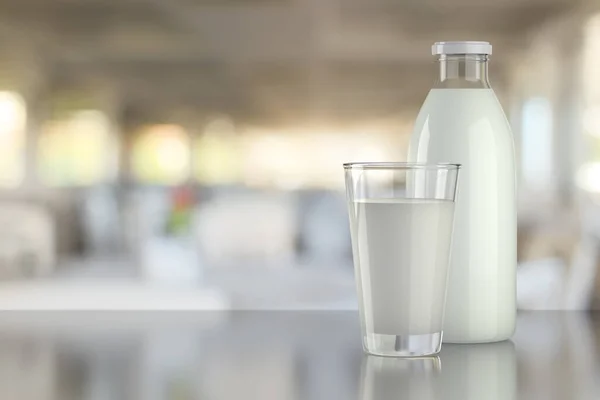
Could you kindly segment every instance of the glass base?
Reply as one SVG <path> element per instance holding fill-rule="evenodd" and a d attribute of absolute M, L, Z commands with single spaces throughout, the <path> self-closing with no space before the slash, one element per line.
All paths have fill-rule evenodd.
<path fill-rule="evenodd" d="M 439 353 L 441 349 L 442 339 L 442 332 L 418 335 L 392 335 L 369 333 L 363 338 L 363 347 L 366 353 L 378 356 L 395 357 L 418 357 L 431 355 Z"/>

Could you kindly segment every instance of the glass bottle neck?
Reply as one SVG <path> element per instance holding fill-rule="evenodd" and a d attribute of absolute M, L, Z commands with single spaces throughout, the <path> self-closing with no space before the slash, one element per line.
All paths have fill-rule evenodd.
<path fill-rule="evenodd" d="M 436 84 L 435 88 L 489 88 L 490 86 L 488 79 L 488 55 L 482 54 L 455 54 L 451 55 L 438 55 L 439 69 L 439 80 Z"/>

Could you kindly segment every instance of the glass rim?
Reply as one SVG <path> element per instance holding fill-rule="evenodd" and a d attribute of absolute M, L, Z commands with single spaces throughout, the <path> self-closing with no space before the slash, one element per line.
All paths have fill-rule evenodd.
<path fill-rule="evenodd" d="M 415 169 L 434 170 L 459 170 L 463 165 L 456 163 L 438 163 L 416 162 L 350 162 L 343 164 L 343 168 L 347 170 L 349 169 L 372 170 L 382 169 L 399 170 L 411 170 Z"/>

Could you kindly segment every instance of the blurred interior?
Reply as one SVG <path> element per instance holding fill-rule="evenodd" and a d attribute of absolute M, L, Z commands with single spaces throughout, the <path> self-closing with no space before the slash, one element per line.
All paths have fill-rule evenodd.
<path fill-rule="evenodd" d="M 491 82 L 511 122 L 515 137 L 519 176 L 519 306 L 530 309 L 583 309 L 600 307 L 600 103 L 600 2 L 591 0 L 437 0 L 415 1 L 369 0 L 0 0 L 0 308 L 144 307 L 151 308 L 355 308 L 354 287 L 341 162 L 353 161 L 403 161 L 415 116 L 435 78 L 436 70 L 429 48 L 437 40 L 488 40 L 495 46 L 490 67 Z"/>

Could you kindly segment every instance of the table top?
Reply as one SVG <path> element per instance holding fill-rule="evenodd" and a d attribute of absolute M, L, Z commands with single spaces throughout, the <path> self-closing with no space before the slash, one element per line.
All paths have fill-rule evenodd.
<path fill-rule="evenodd" d="M 88 399 L 92 400 L 291 399 L 458 399 L 462 400 L 501 399 L 551 400 L 600 399 L 600 315 L 575 312 L 531 312 L 519 314 L 517 331 L 512 341 L 477 345 L 444 345 L 439 357 L 408 360 L 367 356 L 361 353 L 358 314 L 350 311 L 310 312 L 295 311 L 193 312 L 0 312 L 0 399 L 49 400 Z"/>

